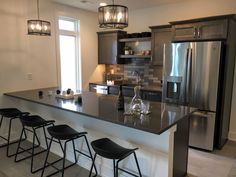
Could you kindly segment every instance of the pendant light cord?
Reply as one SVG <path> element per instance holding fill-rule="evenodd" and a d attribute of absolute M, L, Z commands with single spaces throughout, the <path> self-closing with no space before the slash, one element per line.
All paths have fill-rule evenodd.
<path fill-rule="evenodd" d="M 37 0 L 37 11 L 38 21 L 40 19 L 39 8 L 39 0 Z"/>

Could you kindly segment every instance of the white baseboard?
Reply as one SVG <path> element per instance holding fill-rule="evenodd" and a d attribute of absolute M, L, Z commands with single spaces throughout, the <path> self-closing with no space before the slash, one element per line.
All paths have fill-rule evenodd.
<path fill-rule="evenodd" d="M 236 132 L 231 132 L 233 131 L 229 132 L 228 138 L 230 139 L 228 140 L 235 141 L 236 141 Z"/>

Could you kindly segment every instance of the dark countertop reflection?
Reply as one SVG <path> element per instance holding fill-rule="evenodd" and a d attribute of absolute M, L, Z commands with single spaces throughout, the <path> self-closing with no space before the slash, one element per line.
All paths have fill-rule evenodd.
<path fill-rule="evenodd" d="M 151 113 L 149 115 L 129 116 L 125 116 L 123 111 L 118 111 L 116 108 L 116 100 L 117 96 L 113 95 L 104 95 L 91 92 L 82 92 L 82 104 L 77 103 L 73 100 L 67 100 L 56 98 L 55 95 L 56 88 L 46 88 L 44 89 L 31 90 L 25 91 L 13 92 L 3 94 L 5 95 L 41 104 L 68 111 L 88 116 L 97 119 L 121 125 L 151 133 L 158 134 L 162 133 L 174 125 L 180 120 L 184 117 L 189 115 L 190 112 L 188 107 L 157 102 L 150 102 L 150 109 Z M 38 92 L 39 90 L 43 91 L 43 96 L 41 97 L 38 96 Z M 130 103 L 131 98 L 125 98 L 125 103 Z M 53 91 L 53 95 L 48 95 L 49 91 Z"/>

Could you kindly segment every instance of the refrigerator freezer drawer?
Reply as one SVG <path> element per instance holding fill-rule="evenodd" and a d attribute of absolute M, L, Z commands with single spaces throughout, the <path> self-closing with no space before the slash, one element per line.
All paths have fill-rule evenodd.
<path fill-rule="evenodd" d="M 211 112 L 205 112 L 197 111 L 199 112 L 194 112 L 190 117 L 190 129 L 189 142 L 189 146 L 206 150 L 212 151 L 214 147 L 214 140 L 215 120 L 215 113 Z"/>

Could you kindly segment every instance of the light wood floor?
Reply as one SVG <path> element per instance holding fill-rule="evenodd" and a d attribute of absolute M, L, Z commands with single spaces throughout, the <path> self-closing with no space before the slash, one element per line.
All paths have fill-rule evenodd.
<path fill-rule="evenodd" d="M 189 150 L 189 155 L 188 176 L 191 177 L 236 177 L 236 142 L 228 142 L 225 146 L 221 151 L 216 150 L 212 153 L 203 152 L 192 149 Z M 18 163 L 15 163 L 13 158 L 6 158 L 6 148 L 0 148 L 0 177 L 39 177 L 42 173 L 30 174 L 30 161 L 26 160 Z M 75 166 L 65 171 L 65 177 L 88 177 L 88 171 L 78 166 Z M 45 155 L 40 155 L 37 159 L 37 164 L 40 165 L 42 164 Z M 46 174 L 51 171 L 54 169 L 49 169 Z M 61 176 L 59 174 L 55 176 Z M 55 158 L 57 157 L 52 157 Z"/>

